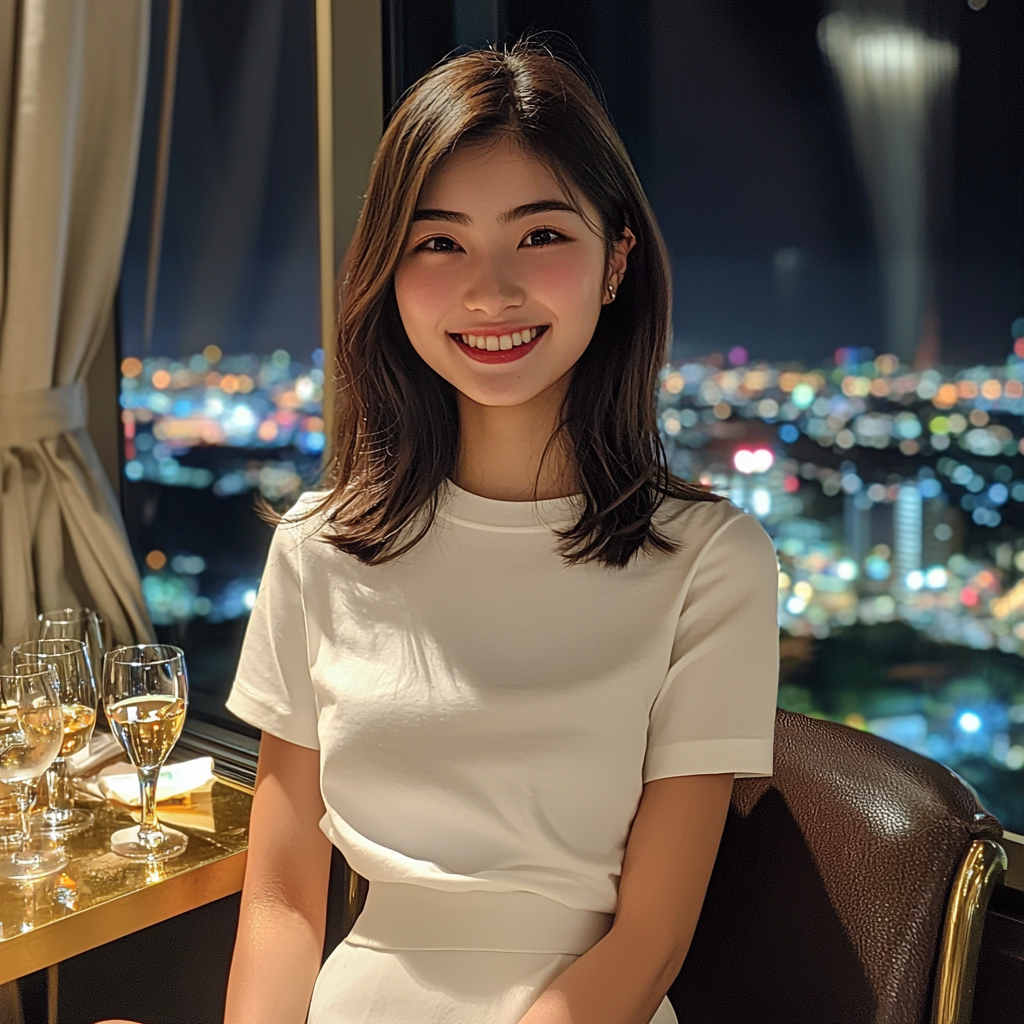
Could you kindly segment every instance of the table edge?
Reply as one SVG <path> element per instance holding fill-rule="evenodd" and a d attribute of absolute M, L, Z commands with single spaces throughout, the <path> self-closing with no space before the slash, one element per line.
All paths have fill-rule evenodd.
<path fill-rule="evenodd" d="M 0 946 L 0 985 L 212 902 L 242 890 L 248 850 L 243 850 L 152 885 L 85 909 L 4 941 Z"/>

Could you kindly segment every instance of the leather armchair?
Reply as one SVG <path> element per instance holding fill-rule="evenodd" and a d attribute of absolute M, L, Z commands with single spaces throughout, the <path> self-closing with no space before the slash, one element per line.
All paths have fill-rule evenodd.
<path fill-rule="evenodd" d="M 716 866 L 690 953 L 669 994 L 682 1024 L 966 1024 L 969 1020 L 977 955 L 987 900 L 1005 867 L 1000 824 L 980 807 L 971 791 L 948 769 L 886 740 L 839 725 L 779 710 L 776 725 L 775 774 L 771 779 L 738 779 Z"/>

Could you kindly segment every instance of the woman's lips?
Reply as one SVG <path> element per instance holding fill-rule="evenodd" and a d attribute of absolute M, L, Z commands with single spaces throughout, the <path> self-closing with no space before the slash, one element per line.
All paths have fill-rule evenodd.
<path fill-rule="evenodd" d="M 503 363 L 513 361 L 526 355 L 534 349 L 537 341 L 548 330 L 548 325 L 540 325 L 503 334 L 465 334 L 449 333 L 450 337 L 467 356 L 477 361 L 488 363 Z"/>

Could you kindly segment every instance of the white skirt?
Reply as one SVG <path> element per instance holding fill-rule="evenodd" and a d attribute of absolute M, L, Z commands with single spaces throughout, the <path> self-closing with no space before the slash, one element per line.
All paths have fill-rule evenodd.
<path fill-rule="evenodd" d="M 336 948 L 321 969 L 313 993 L 307 1024 L 516 1024 L 553 980 L 607 931 L 611 915 L 574 911 L 546 898 L 527 893 L 445 892 L 415 885 L 372 883 L 366 907 L 349 937 Z M 678 1024 L 671 1006 L 665 998 L 650 1024 Z"/>

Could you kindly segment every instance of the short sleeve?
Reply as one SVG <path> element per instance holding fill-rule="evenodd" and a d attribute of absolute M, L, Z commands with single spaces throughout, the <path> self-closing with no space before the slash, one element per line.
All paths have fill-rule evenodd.
<path fill-rule="evenodd" d="M 683 775 L 732 773 L 738 776 L 771 776 L 779 658 L 777 610 L 778 566 L 772 543 L 756 520 L 746 514 L 734 514 L 712 535 L 696 559 L 678 622 L 670 669 L 652 709 L 643 781 Z"/>
<path fill-rule="evenodd" d="M 300 548 L 303 543 L 311 543 L 301 525 L 285 521 L 276 529 L 256 599 L 247 628 L 232 690 L 227 703 L 227 709 L 244 721 L 283 740 L 309 748 L 318 749 L 317 710 L 307 652 L 306 631 L 301 582 Z"/>

